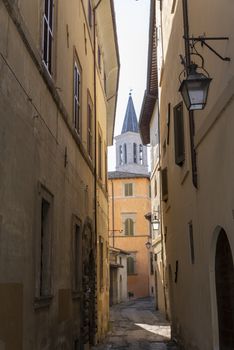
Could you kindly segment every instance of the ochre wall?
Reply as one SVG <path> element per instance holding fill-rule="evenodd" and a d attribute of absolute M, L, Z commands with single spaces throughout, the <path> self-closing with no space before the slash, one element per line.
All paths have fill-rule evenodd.
<path fill-rule="evenodd" d="M 136 254 L 136 274 L 128 276 L 128 292 L 133 292 L 135 297 L 149 296 L 149 252 L 145 245 L 148 239 L 150 233 L 149 222 L 145 219 L 144 215 L 150 211 L 149 184 L 149 178 L 131 178 L 129 179 L 109 179 L 108 183 L 109 191 L 109 242 L 112 247 L 113 245 L 113 229 L 114 231 L 114 246 L 116 247 Z M 122 217 L 122 215 L 127 213 L 135 215 L 134 236 L 124 236 L 124 223 Z M 133 197 L 124 197 L 124 183 L 133 183 Z M 114 219 L 112 213 L 113 203 L 114 205 Z M 112 189 L 114 189 L 114 197 L 112 197 Z M 119 232 L 119 230 L 123 230 L 123 232 Z"/>

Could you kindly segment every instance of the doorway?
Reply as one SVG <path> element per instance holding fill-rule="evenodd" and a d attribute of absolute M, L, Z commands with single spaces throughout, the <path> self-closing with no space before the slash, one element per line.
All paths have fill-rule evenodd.
<path fill-rule="evenodd" d="M 219 350 L 227 350 L 234 349 L 234 272 L 233 259 L 230 245 L 225 231 L 221 229 L 217 239 L 215 259 L 215 283 L 216 287 L 217 309 L 218 317 L 219 339 Z"/>

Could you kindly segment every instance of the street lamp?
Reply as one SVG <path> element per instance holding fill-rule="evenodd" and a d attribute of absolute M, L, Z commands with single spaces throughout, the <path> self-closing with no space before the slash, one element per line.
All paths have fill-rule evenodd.
<path fill-rule="evenodd" d="M 151 244 L 148 240 L 145 244 L 146 248 L 149 250 L 151 248 Z"/>
<path fill-rule="evenodd" d="M 187 78 L 183 80 L 180 86 L 179 90 L 183 98 L 185 104 L 188 110 L 192 111 L 193 110 L 203 110 L 206 104 L 209 88 L 210 83 L 212 79 L 206 76 L 202 73 L 197 73 L 197 64 L 191 63 L 188 69 L 188 74 Z"/>

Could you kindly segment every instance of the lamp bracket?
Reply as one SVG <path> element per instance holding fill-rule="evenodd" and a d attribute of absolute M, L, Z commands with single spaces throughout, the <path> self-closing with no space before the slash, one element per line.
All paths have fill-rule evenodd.
<path fill-rule="evenodd" d="M 215 49 L 210 46 L 206 41 L 225 41 L 229 40 L 229 37 L 206 37 L 202 36 L 196 37 L 185 37 L 184 35 L 184 39 L 189 42 L 192 42 L 192 46 L 193 48 L 196 43 L 200 42 L 202 47 L 205 46 L 212 52 L 222 60 L 225 61 L 231 61 L 230 57 L 224 57 L 218 53 Z"/>

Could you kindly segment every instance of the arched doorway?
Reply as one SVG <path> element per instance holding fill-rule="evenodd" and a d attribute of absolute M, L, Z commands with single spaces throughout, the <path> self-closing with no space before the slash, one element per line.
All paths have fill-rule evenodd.
<path fill-rule="evenodd" d="M 229 242 L 225 231 L 221 229 L 217 239 L 215 259 L 215 281 L 216 289 L 217 309 L 218 317 L 219 339 L 219 350 L 225 350 L 234 349 L 234 272 L 233 259 L 231 250 Z"/>

